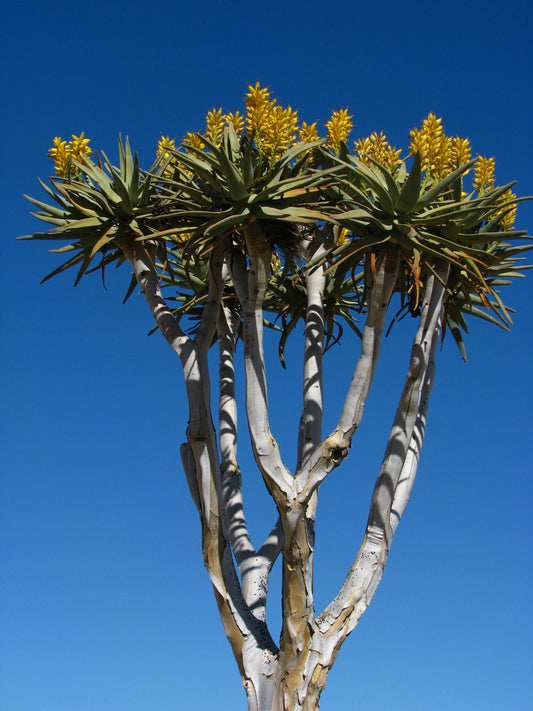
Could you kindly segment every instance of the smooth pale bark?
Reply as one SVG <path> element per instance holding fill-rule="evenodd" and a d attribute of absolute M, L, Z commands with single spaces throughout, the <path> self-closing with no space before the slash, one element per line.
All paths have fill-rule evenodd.
<path fill-rule="evenodd" d="M 369 300 L 368 313 L 362 336 L 361 353 L 355 368 L 338 425 L 332 433 L 317 447 L 309 458 L 307 466 L 297 473 L 296 480 L 301 500 L 307 500 L 332 470 L 338 466 L 347 455 L 354 434 L 361 422 L 367 395 L 372 383 L 380 351 L 387 311 L 396 283 L 399 261 L 399 253 L 396 248 L 384 247 L 378 255 L 374 280 L 369 290 Z"/>
<path fill-rule="evenodd" d="M 250 538 L 243 507 L 241 474 L 237 459 L 237 408 L 235 398 L 235 372 L 233 360 L 237 328 L 240 320 L 240 314 L 231 313 L 227 308 L 220 314 L 218 327 L 220 360 L 219 373 L 219 428 L 222 476 L 222 487 L 225 516 L 229 539 L 240 574 L 243 598 L 255 617 L 265 623 L 266 618 L 266 601 L 270 571 L 281 549 L 281 527 L 278 521 L 260 549 L 256 552 Z"/>
<path fill-rule="evenodd" d="M 278 444 L 271 431 L 269 422 L 267 389 L 263 347 L 263 305 L 271 264 L 272 250 L 259 223 L 255 221 L 245 228 L 245 237 L 250 265 L 248 269 L 240 255 L 234 255 L 232 262 L 232 274 L 235 288 L 241 304 L 243 316 L 246 386 L 246 409 L 251 440 L 255 458 L 268 489 L 279 507 L 287 496 L 291 495 L 293 484 L 293 478 L 281 458 Z"/>
<path fill-rule="evenodd" d="M 316 711 L 330 669 L 341 646 L 370 603 L 381 578 L 393 536 L 412 489 L 422 445 L 446 294 L 447 268 L 438 264 L 425 283 L 419 328 L 414 338 L 408 372 L 373 494 L 365 535 L 340 591 L 320 615 L 316 615 L 313 597 L 313 567 L 314 523 L 319 485 L 344 460 L 361 420 L 379 356 L 386 314 L 398 278 L 399 248 L 389 245 L 378 251 L 371 282 L 368 286 L 368 311 L 359 355 L 336 429 L 322 440 L 323 391 L 322 356 L 324 333 L 323 296 L 326 278 L 322 266 L 306 274 L 307 299 L 303 376 L 303 399 L 298 434 L 297 470 L 293 475 L 286 467 L 270 427 L 263 343 L 263 303 L 268 283 L 272 251 L 259 223 L 252 222 L 245 230 L 248 262 L 236 250 L 217 248 L 210 257 L 208 298 L 194 339 L 183 332 L 162 296 L 154 260 L 155 244 L 123 241 L 119 245 L 128 259 L 148 305 L 163 335 L 181 360 L 190 408 L 186 443 L 181 447 L 182 463 L 201 522 L 203 558 L 213 586 L 220 616 L 240 671 L 250 711 Z M 236 333 L 242 322 L 246 384 L 246 419 L 257 466 L 277 506 L 279 518 L 257 551 L 250 538 L 245 514 L 238 457 L 235 350 Z M 280 552 L 282 559 L 282 627 L 278 648 L 267 626 L 266 607 L 270 571 Z M 211 388 L 207 352 L 216 336 L 219 351 L 218 436 L 211 410 Z M 320 255 L 325 241 L 325 231 L 305 240 L 303 251 L 308 260 Z M 222 298 L 225 283 L 230 278 L 240 303 L 240 310 L 229 310 Z"/>
<path fill-rule="evenodd" d="M 238 578 L 234 566 L 231 550 L 225 535 L 220 508 L 221 489 L 220 480 L 220 463 L 216 443 L 216 437 L 207 396 L 209 392 L 209 372 L 204 354 L 207 350 L 205 343 L 210 330 L 208 322 L 215 314 L 208 314 L 203 321 L 198 345 L 182 331 L 162 297 L 155 265 L 154 245 L 122 241 L 119 245 L 130 263 L 140 288 L 156 321 L 168 342 L 181 360 L 189 402 L 189 425 L 187 429 L 187 444 L 181 447 L 182 460 L 192 496 L 199 511 L 202 528 L 202 546 L 204 561 L 212 583 L 220 616 L 239 668 L 244 677 L 247 665 L 243 651 L 250 638 L 260 640 L 259 646 L 271 655 L 277 650 L 263 627 L 251 614 L 243 599 Z M 206 311 L 214 311 L 210 305 Z"/>
<path fill-rule="evenodd" d="M 403 391 L 390 434 L 383 462 L 377 480 L 371 504 L 366 533 L 355 561 L 338 595 L 321 615 L 318 622 L 321 633 L 328 639 L 333 660 L 339 646 L 356 624 L 370 603 L 381 577 L 399 515 L 403 512 L 414 474 L 423 435 L 422 423 L 427 411 L 427 402 L 433 381 L 435 352 L 439 341 L 446 291 L 447 268 L 442 268 L 438 276 L 429 276 L 425 289 L 420 324 L 413 343 L 409 367 Z M 393 515 L 393 503 L 397 505 Z M 424 417 L 420 418 L 421 406 Z"/>
<path fill-rule="evenodd" d="M 323 298 L 326 281 L 325 266 L 321 265 L 308 271 L 306 275 L 307 303 L 305 322 L 305 339 L 303 365 L 303 405 L 299 428 L 297 460 L 296 471 L 300 471 L 310 454 L 322 440 L 323 398 L 323 363 L 324 317 Z M 305 249 L 308 261 L 321 257 L 326 251 L 325 240 L 327 236 L 322 229 L 318 236 L 313 240 L 306 240 Z"/>

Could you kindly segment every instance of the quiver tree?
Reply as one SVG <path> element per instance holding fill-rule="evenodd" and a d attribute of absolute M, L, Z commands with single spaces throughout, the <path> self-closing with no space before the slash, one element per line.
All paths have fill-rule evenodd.
<path fill-rule="evenodd" d="M 498 288 L 520 273 L 521 252 L 530 248 L 527 235 L 512 228 L 518 199 L 509 185 L 494 187 L 494 159 L 470 159 L 469 140 L 445 136 L 440 119 L 430 114 L 419 129 L 411 130 L 410 159 L 405 159 L 379 133 L 347 145 L 352 120 L 345 109 L 333 113 L 322 140 L 314 124 L 298 124 L 296 112 L 279 106 L 266 89 L 248 87 L 245 115 L 210 111 L 205 132 L 187 135 L 180 146 L 162 137 L 153 167 L 142 171 L 128 141 L 119 141 L 119 166 L 115 168 L 103 152 L 94 160 L 83 134 L 68 143 L 56 138 L 51 153 L 57 168 L 50 187 L 41 183 L 54 205 L 28 198 L 39 209 L 35 215 L 53 228 L 26 238 L 67 242 L 55 252 L 66 252 L 69 258 L 45 278 L 75 267 L 77 283 L 86 273 L 126 262 L 133 274 L 125 298 L 140 289 L 159 329 L 181 362 L 188 395 L 189 421 L 180 457 L 201 522 L 203 555 L 226 634 L 241 673 L 250 711 L 315 710 L 337 652 L 368 606 L 381 578 L 393 537 L 413 486 L 424 435 L 438 345 L 449 330 L 465 358 L 466 317 L 477 316 L 508 329 L 512 321 Z M 409 313 L 418 320 L 402 391 L 371 498 L 366 530 L 339 592 L 324 610 L 316 610 L 313 598 L 314 529 L 320 485 L 347 457 L 370 391 L 386 325 Z M 263 338 L 266 328 L 278 331 L 281 365 L 289 337 L 303 326 L 303 383 L 300 421 L 294 424 L 298 463 L 292 472 L 270 426 Z M 278 512 L 267 537 L 258 547 L 252 542 L 246 521 L 237 448 L 236 342 L 243 342 L 246 416 L 255 463 Z M 347 326 L 360 338 L 360 351 L 354 351 L 353 374 L 335 428 L 323 433 L 323 353 L 340 340 Z M 279 556 L 282 568 L 282 628 L 279 638 L 271 633 L 266 616 L 269 575 Z M 218 377 L 212 382 L 207 352 L 218 348 Z"/>

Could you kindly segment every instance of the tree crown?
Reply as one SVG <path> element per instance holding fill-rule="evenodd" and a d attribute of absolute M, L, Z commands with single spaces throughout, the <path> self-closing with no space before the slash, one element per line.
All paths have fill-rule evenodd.
<path fill-rule="evenodd" d="M 280 353 L 282 360 L 286 339 L 304 313 L 306 302 L 305 272 L 326 262 L 328 279 L 324 299 L 327 343 L 338 341 L 346 324 L 358 333 L 357 314 L 366 309 L 366 287 L 373 272 L 377 252 L 385 243 L 397 246 L 402 263 L 396 287 L 402 298 L 398 315 L 418 315 L 421 289 L 439 260 L 450 264 L 450 277 L 447 283 L 446 323 L 465 358 L 463 334 L 467 329 L 465 315 L 477 316 L 508 329 L 512 322 L 509 308 L 501 300 L 499 288 L 524 271 L 522 252 L 531 248 L 529 236 L 513 228 L 518 201 L 512 184 L 495 185 L 495 158 L 473 157 L 469 139 L 446 135 L 442 120 L 432 113 L 410 132 L 409 152 L 404 158 L 380 131 L 347 143 L 354 124 L 346 107 L 333 112 L 320 138 L 317 122 L 299 122 L 298 112 L 282 105 L 259 82 L 244 95 L 244 112 L 223 113 L 221 108 L 208 111 L 204 132 L 187 132 L 178 146 L 175 139 L 161 135 L 152 167 L 142 171 L 138 157 L 119 136 L 119 167 L 114 166 L 104 152 L 93 152 L 83 133 L 67 142 L 56 136 L 49 152 L 56 169 L 49 186 L 40 181 L 54 205 L 28 198 L 38 209 L 35 216 L 53 226 L 48 232 L 38 232 L 26 238 L 67 241 L 66 245 L 51 251 L 68 253 L 69 258 L 44 279 L 76 266 L 76 285 L 85 273 L 125 260 L 120 241 L 139 241 L 153 249 L 164 287 L 175 289 L 175 318 L 190 317 L 196 324 L 208 294 L 209 257 L 217 249 L 233 250 L 247 257 L 246 228 L 258 223 L 271 251 L 269 287 L 264 306 L 273 326 L 281 330 Z M 312 260 L 302 260 L 302 244 L 310 244 L 319 232 L 325 248 Z M 226 276 L 224 299 L 234 298 L 232 280 Z M 133 277 L 125 298 L 136 288 Z"/>

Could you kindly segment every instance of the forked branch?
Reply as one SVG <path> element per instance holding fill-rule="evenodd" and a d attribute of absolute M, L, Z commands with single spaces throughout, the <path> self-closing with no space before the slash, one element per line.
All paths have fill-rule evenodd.
<path fill-rule="evenodd" d="M 155 319 L 167 340 L 180 357 L 186 382 L 190 413 L 187 442 L 181 449 L 182 460 L 193 498 L 199 511 L 202 525 L 202 546 L 204 559 L 213 587 L 222 622 L 241 673 L 246 677 L 247 659 L 243 650 L 250 646 L 268 650 L 270 655 L 275 654 L 276 648 L 263 623 L 254 616 L 244 600 L 228 542 L 221 508 L 222 494 L 219 457 L 209 400 L 209 372 L 206 354 L 216 323 L 220 300 L 221 282 L 221 263 L 213 264 L 208 302 L 201 321 L 196 343 L 185 335 L 162 297 L 152 254 L 140 243 L 120 245 L 131 264 L 136 278 Z"/>
<path fill-rule="evenodd" d="M 366 400 L 374 375 L 379 355 L 387 310 L 396 284 L 399 261 L 398 248 L 386 246 L 378 254 L 373 282 L 369 288 L 369 302 L 368 313 L 362 336 L 361 353 L 354 371 L 337 427 L 314 451 L 308 459 L 307 465 L 298 473 L 296 478 L 301 500 L 308 500 L 321 483 L 334 468 L 338 466 L 347 455 L 354 433 L 360 425 Z"/>
<path fill-rule="evenodd" d="M 396 413 L 372 499 L 366 532 L 357 556 L 339 593 L 318 619 L 318 624 L 333 660 L 342 642 L 354 627 L 369 604 L 380 581 L 396 525 L 405 506 L 415 472 L 423 436 L 423 431 L 429 396 L 434 376 L 434 358 L 441 330 L 448 271 L 447 267 L 439 265 L 436 274 L 428 276 L 424 294 L 420 324 L 413 343 L 409 368 L 399 405 Z"/>

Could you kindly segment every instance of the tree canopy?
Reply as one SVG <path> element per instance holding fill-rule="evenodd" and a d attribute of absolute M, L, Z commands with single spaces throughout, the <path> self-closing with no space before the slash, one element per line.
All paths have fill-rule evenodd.
<path fill-rule="evenodd" d="M 499 288 L 521 273 L 521 253 L 530 247 L 524 232 L 513 229 L 518 201 L 512 183 L 496 186 L 494 157 L 473 156 L 469 138 L 446 135 L 442 119 L 430 113 L 419 126 L 410 129 L 408 152 L 393 147 L 381 131 L 349 142 L 353 124 L 347 108 L 332 112 L 321 138 L 317 122 L 300 121 L 296 110 L 281 105 L 260 83 L 248 87 L 243 111 L 224 113 L 221 108 L 209 110 L 204 131 L 187 133 L 178 145 L 175 138 L 160 136 L 153 165 L 143 171 L 127 140 L 119 140 L 119 166 L 115 167 L 103 151 L 93 151 L 83 133 L 67 141 L 56 136 L 49 152 L 56 168 L 50 186 L 40 183 L 54 204 L 28 198 L 38 209 L 34 216 L 54 226 L 47 232 L 37 232 L 27 238 L 68 242 L 54 251 L 68 254 L 68 259 L 44 279 L 76 267 L 75 284 L 87 273 L 126 259 L 118 243 L 128 240 L 154 245 L 162 286 L 174 288 L 175 318 L 190 317 L 197 322 L 208 293 L 207 267 L 209 254 L 225 242 L 245 255 L 242 228 L 260 221 L 272 251 L 269 286 L 263 306 L 281 332 L 280 353 L 282 360 L 286 338 L 305 311 L 305 277 L 299 247 L 302 235 L 327 225 L 328 237 L 319 255 L 305 265 L 305 270 L 327 262 L 326 331 L 328 344 L 337 340 L 346 324 L 359 333 L 355 315 L 365 309 L 365 284 L 377 250 L 384 244 L 398 245 L 402 265 L 396 287 L 402 298 L 401 313 L 418 314 L 421 286 L 439 258 L 450 265 L 445 323 L 466 358 L 463 334 L 467 329 L 465 314 L 480 317 L 506 328 L 511 324 L 510 309 L 503 304 Z M 136 288 L 133 276 L 127 296 Z M 226 298 L 230 298 L 231 285 L 226 284 Z"/>

